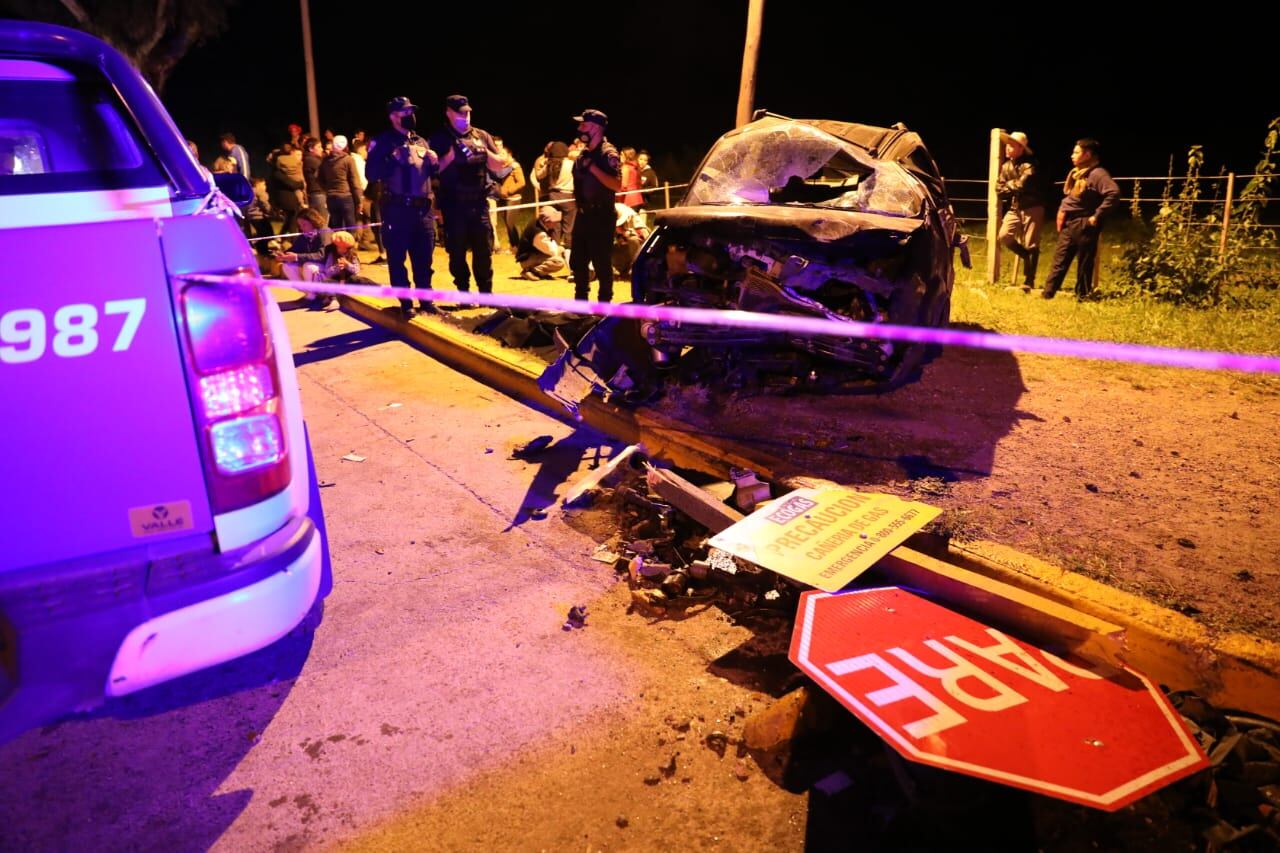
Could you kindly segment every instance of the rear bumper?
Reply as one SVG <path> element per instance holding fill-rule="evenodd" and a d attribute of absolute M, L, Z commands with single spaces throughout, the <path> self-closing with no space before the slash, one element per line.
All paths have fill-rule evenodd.
<path fill-rule="evenodd" d="M 131 630 L 117 652 L 106 686 L 107 695 L 119 696 L 254 652 L 280 639 L 300 622 L 314 603 L 321 579 L 321 539 L 313 534 L 303 553 L 277 573 L 237 590 L 153 618 Z"/>
<path fill-rule="evenodd" d="M 272 643 L 298 624 L 313 604 L 321 581 L 324 547 L 321 533 L 305 515 L 257 543 L 227 554 L 190 554 L 162 560 L 104 560 L 97 566 L 44 566 L 0 577 L 0 742 L 67 712 L 95 708 L 109 695 L 118 696 L 244 655 Z"/>

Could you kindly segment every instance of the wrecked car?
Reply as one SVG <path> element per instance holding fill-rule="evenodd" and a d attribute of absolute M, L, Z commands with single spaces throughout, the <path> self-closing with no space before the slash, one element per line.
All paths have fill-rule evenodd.
<path fill-rule="evenodd" d="M 938 169 L 919 136 L 900 124 L 887 128 L 825 120 L 795 120 L 768 114 L 719 138 L 700 166 L 685 197 L 676 207 L 656 213 L 656 228 L 641 250 L 633 268 L 633 292 L 643 303 L 750 311 L 865 322 L 938 327 L 948 324 L 953 281 L 952 253 L 958 247 L 968 266 L 966 239 L 960 234 Z M 912 378 L 927 347 L 861 337 L 812 336 L 647 320 L 639 327 L 658 369 L 676 373 L 682 382 L 703 382 L 729 388 L 781 387 L 802 390 L 888 390 Z"/>

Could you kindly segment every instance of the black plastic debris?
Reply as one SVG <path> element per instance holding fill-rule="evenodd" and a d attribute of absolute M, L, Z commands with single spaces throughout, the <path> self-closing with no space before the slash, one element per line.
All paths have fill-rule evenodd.
<path fill-rule="evenodd" d="M 587 605 L 574 605 L 569 609 L 566 621 L 563 626 L 563 630 L 568 631 L 575 629 L 580 629 L 586 627 L 587 611 Z"/>
<path fill-rule="evenodd" d="M 555 441 L 552 435 L 540 435 L 512 451 L 510 458 L 525 461 L 535 459 L 551 445 Z"/>

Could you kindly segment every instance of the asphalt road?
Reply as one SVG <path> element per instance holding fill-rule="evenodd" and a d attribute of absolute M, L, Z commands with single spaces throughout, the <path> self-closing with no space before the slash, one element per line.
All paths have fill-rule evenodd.
<path fill-rule="evenodd" d="M 802 843 L 805 803 L 748 767 L 691 744 L 700 729 L 759 706 L 764 697 L 707 671 L 710 663 L 750 636 L 711 611 L 676 626 L 651 624 L 626 610 L 627 591 L 607 565 L 589 559 L 597 541 L 568 524 L 556 507 L 556 491 L 579 470 L 612 452 L 607 439 L 573 429 L 469 379 L 342 313 L 287 310 L 330 535 L 336 584 L 317 628 L 303 628 L 253 656 L 118 700 L 0 745 L 0 850 L 291 849 L 346 845 L 390 849 L 694 847 L 793 847 Z M 683 734 L 670 728 L 673 713 L 684 720 L 682 771 L 656 785 L 651 778 Z M 512 459 L 512 451 L 541 434 L 553 437 L 548 451 L 531 460 Z M 571 604 L 589 605 L 588 627 L 568 632 L 561 627 Z"/>

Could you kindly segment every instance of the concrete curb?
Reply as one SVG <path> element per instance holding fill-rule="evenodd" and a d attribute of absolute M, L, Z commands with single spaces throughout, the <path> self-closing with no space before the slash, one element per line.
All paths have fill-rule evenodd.
<path fill-rule="evenodd" d="M 1188 617 L 991 541 L 950 545 L 948 562 L 1124 628 L 1123 660 L 1171 690 L 1193 690 L 1218 706 L 1280 719 L 1280 644 L 1238 633 L 1216 634 Z M 571 424 L 573 419 L 538 390 L 536 380 L 545 363 L 428 316 L 405 323 L 396 313 L 382 310 L 396 304 L 393 300 L 341 296 L 343 308 L 365 321 L 389 329 L 438 359 Z M 593 397 L 582 403 L 581 422 L 627 444 L 643 444 L 647 452 L 677 465 L 723 477 L 730 466 L 750 468 L 774 480 L 786 468 L 782 460 L 765 451 L 735 442 L 712 441 L 676 421 L 654 413 L 620 408 Z"/>

